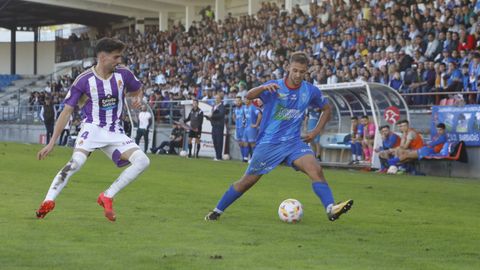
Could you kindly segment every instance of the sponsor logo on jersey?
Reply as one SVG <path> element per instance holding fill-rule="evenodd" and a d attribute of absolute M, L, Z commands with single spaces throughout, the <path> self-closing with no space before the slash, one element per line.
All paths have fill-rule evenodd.
<path fill-rule="evenodd" d="M 104 97 L 105 98 L 100 99 L 100 109 L 103 110 L 111 110 L 117 107 L 118 101 L 117 97 L 113 96 L 110 94 Z"/>
<path fill-rule="evenodd" d="M 296 119 L 302 116 L 303 114 L 303 112 L 297 109 L 290 109 L 279 106 L 277 106 L 276 111 L 274 114 L 273 119 L 276 120 L 284 121 L 294 119 Z"/>
<path fill-rule="evenodd" d="M 131 139 L 129 140 L 128 140 L 122 143 L 122 145 L 126 145 L 130 144 L 134 142 L 135 141 Z"/>

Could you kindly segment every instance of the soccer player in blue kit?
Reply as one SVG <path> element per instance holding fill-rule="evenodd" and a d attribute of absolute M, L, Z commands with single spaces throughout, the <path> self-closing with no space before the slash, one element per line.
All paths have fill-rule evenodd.
<path fill-rule="evenodd" d="M 259 97 L 263 102 L 263 117 L 257 139 L 257 145 L 250 163 L 245 173 L 239 180 L 232 184 L 220 200 L 215 208 L 205 216 L 205 220 L 218 220 L 228 206 L 240 197 L 262 177 L 283 162 L 305 173 L 312 181 L 312 188 L 314 192 L 320 199 L 326 211 L 329 220 L 334 221 L 349 210 L 353 204 L 353 200 L 349 200 L 335 204 L 331 190 L 327 183 L 322 170 L 311 149 L 306 143 L 312 141 L 323 129 L 330 117 L 332 109 L 327 100 L 318 88 L 303 80 L 306 73 L 309 60 L 307 55 L 302 52 L 296 52 L 291 55 L 286 79 L 273 80 L 249 90 L 246 97 L 251 100 Z M 310 106 L 319 108 L 323 111 L 316 127 L 305 135 L 301 137 L 301 127 L 305 111 Z"/>
<path fill-rule="evenodd" d="M 249 153 L 252 158 L 253 156 L 253 151 L 256 145 L 256 140 L 258 133 L 258 129 L 262 118 L 262 114 L 261 110 L 254 105 L 251 100 L 247 99 L 244 106 L 245 110 L 245 120 L 244 141 L 247 145 L 246 144 L 247 150 L 247 157 Z"/>
<path fill-rule="evenodd" d="M 244 140 L 245 124 L 246 121 L 245 116 L 245 109 L 243 104 L 242 99 L 239 95 L 235 100 L 235 105 L 233 113 L 233 120 L 235 123 L 235 139 L 238 143 L 241 151 L 242 157 L 242 161 L 247 162 L 248 160 L 248 149 L 247 144 Z"/>

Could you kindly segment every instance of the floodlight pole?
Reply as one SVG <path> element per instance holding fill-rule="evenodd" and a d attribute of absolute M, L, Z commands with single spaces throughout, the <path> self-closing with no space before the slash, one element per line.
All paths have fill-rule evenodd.
<path fill-rule="evenodd" d="M 16 73 L 16 26 L 12 26 L 10 30 L 11 35 L 10 50 L 10 70 L 11 75 L 17 74 Z"/>
<path fill-rule="evenodd" d="M 37 48 L 39 36 L 38 33 L 38 27 L 34 27 L 33 29 L 34 35 L 33 52 L 34 53 L 33 58 L 33 74 L 36 75 L 37 75 L 37 67 L 38 63 L 37 60 L 38 54 L 38 50 Z"/>

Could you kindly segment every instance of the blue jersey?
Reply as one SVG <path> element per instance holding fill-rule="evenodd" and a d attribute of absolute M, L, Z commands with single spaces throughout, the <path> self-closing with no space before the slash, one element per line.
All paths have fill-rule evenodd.
<path fill-rule="evenodd" d="M 245 120 L 245 116 L 244 105 L 240 106 L 242 107 L 235 106 L 234 110 L 235 118 L 235 126 L 237 129 L 242 128 L 244 127 L 246 119 Z"/>
<path fill-rule="evenodd" d="M 297 89 L 291 90 L 285 84 L 284 79 L 270 81 L 264 84 L 276 83 L 281 87 L 275 92 L 265 91 L 261 93 L 260 97 L 264 104 L 263 115 L 257 140 L 257 145 L 265 143 L 275 143 L 288 142 L 294 140 L 301 140 L 301 127 L 306 109 L 310 106 L 322 109 L 328 102 L 319 89 L 308 82 L 302 81 L 301 86 Z"/>
<path fill-rule="evenodd" d="M 362 137 L 363 137 L 364 132 L 364 128 L 363 124 L 358 124 L 357 127 L 357 136 Z"/>
<path fill-rule="evenodd" d="M 391 132 L 386 139 L 382 143 L 382 150 L 386 150 L 395 148 L 399 146 L 401 141 L 401 138 L 396 134 L 392 132 Z"/>
<path fill-rule="evenodd" d="M 245 110 L 246 122 L 245 127 L 247 128 L 251 128 L 251 124 L 252 125 L 256 124 L 258 117 L 259 113 L 260 115 L 260 110 L 255 106 L 254 105 L 247 106 L 245 106 Z"/>

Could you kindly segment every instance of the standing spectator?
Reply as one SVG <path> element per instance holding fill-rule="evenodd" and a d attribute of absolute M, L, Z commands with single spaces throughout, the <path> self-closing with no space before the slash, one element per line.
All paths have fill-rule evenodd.
<path fill-rule="evenodd" d="M 369 116 L 365 115 L 361 117 L 360 122 L 363 126 L 363 135 L 362 146 L 366 161 L 371 161 L 371 160 L 373 153 L 373 144 L 376 130 L 375 128 L 375 124 L 369 121 Z"/>
<path fill-rule="evenodd" d="M 52 104 L 51 100 L 48 96 L 45 100 L 45 104 L 41 107 L 40 116 L 41 120 L 44 122 L 46 130 L 46 144 L 50 143 L 50 139 L 53 134 L 55 119 L 56 113 L 56 109 L 54 105 Z"/>
<path fill-rule="evenodd" d="M 59 145 L 63 146 L 67 144 L 68 138 L 70 135 L 70 131 L 71 125 L 73 121 L 73 116 L 71 115 L 69 120 L 65 126 L 60 136 L 59 143 Z"/>
<path fill-rule="evenodd" d="M 197 159 L 200 149 L 200 142 L 202 130 L 203 120 L 203 113 L 198 106 L 198 100 L 194 99 L 192 102 L 193 107 L 188 116 L 184 121 L 184 123 L 190 122 L 189 140 L 188 145 L 189 152 L 188 157 L 191 158 L 192 156 L 192 144 L 194 138 L 195 140 L 195 149 L 194 154 Z"/>
<path fill-rule="evenodd" d="M 139 144 L 141 138 L 143 137 L 144 139 L 144 151 L 146 154 L 148 147 L 149 139 L 148 135 L 152 116 L 151 116 L 150 112 L 147 111 L 147 108 L 144 104 L 141 108 L 141 111 L 138 116 L 138 127 L 135 140 L 137 145 Z"/>
<path fill-rule="evenodd" d="M 211 121 L 212 129 L 212 138 L 215 150 L 216 155 L 214 161 L 222 160 L 223 138 L 223 134 L 225 119 L 225 108 L 222 102 L 221 96 L 216 94 L 215 99 L 215 104 L 212 109 L 212 113 L 210 116 L 206 116 L 207 119 Z"/>

